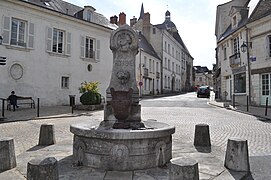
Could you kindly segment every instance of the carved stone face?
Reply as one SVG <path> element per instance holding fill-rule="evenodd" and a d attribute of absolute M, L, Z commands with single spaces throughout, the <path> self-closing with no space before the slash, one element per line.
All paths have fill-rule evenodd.
<path fill-rule="evenodd" d="M 129 81 L 130 77 L 130 73 L 127 71 L 119 71 L 117 74 L 117 78 L 118 78 L 121 84 L 125 84 Z"/>
<path fill-rule="evenodd" d="M 132 40 L 129 34 L 127 33 L 121 33 L 123 34 L 119 34 L 119 36 L 117 38 L 117 43 L 120 51 L 128 51 L 128 49 L 129 49 L 132 42 Z"/>

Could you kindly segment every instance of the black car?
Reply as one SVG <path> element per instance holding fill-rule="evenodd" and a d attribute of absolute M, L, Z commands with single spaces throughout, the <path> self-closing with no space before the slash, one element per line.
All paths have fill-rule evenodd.
<path fill-rule="evenodd" d="M 210 96 L 210 90 L 209 86 L 200 86 L 197 91 L 197 97 L 202 97 L 203 96 L 209 98 Z"/>

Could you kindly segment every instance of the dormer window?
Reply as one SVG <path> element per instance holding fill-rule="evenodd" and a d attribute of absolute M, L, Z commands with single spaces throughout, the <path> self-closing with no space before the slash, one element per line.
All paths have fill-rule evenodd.
<path fill-rule="evenodd" d="M 235 15 L 233 18 L 233 26 L 236 26 L 237 22 L 237 19 Z"/>
<path fill-rule="evenodd" d="M 86 16 L 86 20 L 91 22 L 92 20 L 92 11 L 88 10 L 87 9 Z"/>
<path fill-rule="evenodd" d="M 96 9 L 91 6 L 85 6 L 84 9 L 83 15 L 83 19 L 90 22 L 93 22 L 93 16 L 94 12 Z"/>

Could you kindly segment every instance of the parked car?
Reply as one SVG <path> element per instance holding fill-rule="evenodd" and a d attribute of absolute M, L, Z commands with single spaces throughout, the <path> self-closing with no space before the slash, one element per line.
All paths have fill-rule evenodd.
<path fill-rule="evenodd" d="M 197 91 L 197 97 L 202 97 L 203 96 L 209 98 L 210 96 L 210 87 L 208 86 L 200 86 Z"/>

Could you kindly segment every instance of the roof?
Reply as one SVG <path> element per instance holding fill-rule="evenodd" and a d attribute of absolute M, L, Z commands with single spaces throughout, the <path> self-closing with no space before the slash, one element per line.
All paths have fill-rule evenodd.
<path fill-rule="evenodd" d="M 252 13 L 249 19 L 249 23 L 255 21 L 271 14 L 271 0 L 260 0 L 259 2 Z"/>
<path fill-rule="evenodd" d="M 178 32 L 178 31 L 175 24 L 170 20 L 166 19 L 162 24 L 158 24 L 153 26 L 159 29 L 163 29 L 168 31 L 172 36 L 185 50 L 191 58 L 193 58 L 190 54 L 186 46 Z"/>
<path fill-rule="evenodd" d="M 78 16 L 78 12 L 79 14 L 85 9 L 83 8 L 78 6 L 67 2 L 63 0 L 19 0 L 21 1 L 39 6 L 43 8 L 44 8 L 58 12 L 66 15 L 75 17 L 75 18 L 83 20 L 83 18 L 82 16 Z M 115 29 L 116 28 L 115 25 L 111 24 L 109 20 L 103 15 L 96 12 L 93 12 L 94 20 L 95 21 L 89 23 L 92 23 L 97 24 L 111 29 Z"/>
<path fill-rule="evenodd" d="M 154 26 L 160 29 L 165 29 L 176 28 L 176 26 L 171 20 L 167 19 L 161 24 L 158 24 Z"/>
<path fill-rule="evenodd" d="M 194 66 L 195 72 L 198 73 L 208 73 L 208 74 L 212 72 L 207 68 L 209 67 L 203 66 Z"/>
<path fill-rule="evenodd" d="M 142 19 L 143 20 L 144 15 L 144 11 L 143 2 L 141 6 L 140 17 L 139 16 L 138 20 Z"/>
<path fill-rule="evenodd" d="M 160 59 L 159 57 L 152 46 L 147 40 L 143 34 L 139 33 L 138 35 L 139 39 L 139 48 L 143 50 L 145 52 L 149 54 L 158 59 Z"/>

